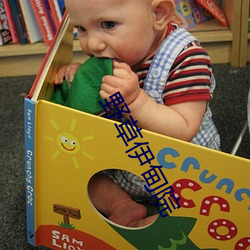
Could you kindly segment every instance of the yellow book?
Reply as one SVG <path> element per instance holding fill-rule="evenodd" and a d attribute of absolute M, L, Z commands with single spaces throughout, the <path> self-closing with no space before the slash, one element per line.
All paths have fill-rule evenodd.
<path fill-rule="evenodd" d="M 141 130 L 142 138 L 138 137 L 125 145 L 115 126 L 116 122 L 49 102 L 53 89 L 53 81 L 57 68 L 71 61 L 73 56 L 67 56 L 67 61 L 62 60 L 62 55 L 73 54 L 72 48 L 73 34 L 68 17 L 65 17 L 63 24 L 38 75 L 32 90 L 25 100 L 25 158 L 27 213 L 27 235 L 29 243 L 35 246 L 41 245 L 54 249 L 108 250 L 112 249 L 125 250 L 136 249 L 144 250 L 207 249 L 234 250 L 247 249 L 250 245 L 250 160 L 234 156 L 174 139 L 145 130 Z M 137 228 L 124 227 L 111 222 L 97 211 L 89 198 L 88 191 L 88 182 L 94 174 L 105 169 L 120 169 L 128 171 L 142 178 L 150 184 L 150 188 L 160 192 L 171 185 L 174 190 L 174 196 L 180 198 L 178 202 L 170 195 L 164 195 L 166 200 L 172 201 L 172 206 L 162 205 L 157 208 L 167 213 L 159 213 L 158 217 L 151 225 Z M 137 149 L 133 149 L 137 143 L 149 146 L 154 157 L 146 164 L 142 164 L 139 157 L 134 157 Z M 151 170 L 160 178 L 150 180 Z"/>

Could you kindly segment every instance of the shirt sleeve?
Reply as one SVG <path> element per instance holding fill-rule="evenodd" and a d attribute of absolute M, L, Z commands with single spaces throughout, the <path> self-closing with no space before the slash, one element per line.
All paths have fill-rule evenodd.
<path fill-rule="evenodd" d="M 180 54 L 175 61 L 170 71 L 165 88 L 163 92 L 163 100 L 165 104 L 169 106 L 171 105 L 189 101 L 204 100 L 209 101 L 211 98 L 210 90 L 211 80 L 211 76 L 212 72 L 210 58 L 206 51 L 202 48 L 198 42 L 193 42 L 188 45 Z"/>

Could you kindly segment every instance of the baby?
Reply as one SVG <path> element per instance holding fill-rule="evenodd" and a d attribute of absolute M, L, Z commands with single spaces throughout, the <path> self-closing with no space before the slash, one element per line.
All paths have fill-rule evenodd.
<path fill-rule="evenodd" d="M 219 149 L 220 141 L 218 133 L 212 119 L 208 103 L 211 98 L 215 83 L 212 72 L 209 56 L 196 39 L 185 30 L 179 27 L 171 21 L 175 10 L 175 0 L 65 0 L 66 8 L 72 23 L 78 30 L 79 42 L 84 53 L 90 56 L 113 59 L 113 75 L 107 75 L 103 77 L 100 94 L 101 98 L 108 98 L 119 90 L 130 111 L 129 115 L 138 121 L 137 125 L 151 131 L 210 148 Z M 89 183 L 89 195 L 96 208 L 109 219 L 114 222 L 126 226 L 141 226 L 151 223 L 157 216 L 146 217 L 146 208 L 131 198 L 131 196 L 146 200 L 150 196 L 144 188 L 145 182 L 137 176 L 122 170 L 109 170 L 93 176 Z M 61 68 L 57 75 L 55 83 L 61 84 L 64 76 L 70 83 L 80 64 L 76 63 Z"/>

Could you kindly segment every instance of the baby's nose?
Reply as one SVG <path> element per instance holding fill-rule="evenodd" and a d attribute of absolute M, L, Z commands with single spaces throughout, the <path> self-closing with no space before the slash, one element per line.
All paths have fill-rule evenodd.
<path fill-rule="evenodd" d="M 93 36 L 89 38 L 88 43 L 89 50 L 93 52 L 94 53 L 99 52 L 105 50 L 106 46 L 105 42 L 101 38 L 96 36 Z"/>

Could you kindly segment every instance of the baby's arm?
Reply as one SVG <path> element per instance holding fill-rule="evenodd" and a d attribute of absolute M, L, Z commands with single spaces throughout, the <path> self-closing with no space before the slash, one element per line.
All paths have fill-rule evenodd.
<path fill-rule="evenodd" d="M 151 131 L 187 141 L 191 141 L 198 131 L 206 108 L 206 101 L 193 101 L 176 104 L 169 106 L 158 104 L 146 94 L 146 92 L 139 87 L 138 78 L 136 74 L 131 69 L 127 64 L 123 63 L 114 62 L 114 76 L 104 76 L 100 94 L 102 98 L 107 98 L 111 95 L 119 91 L 123 97 L 131 112 L 132 113 L 126 115 L 131 115 L 133 119 L 138 121 L 138 126 Z"/>
<path fill-rule="evenodd" d="M 81 64 L 76 62 L 68 65 L 64 65 L 64 66 L 60 68 L 56 76 L 55 80 L 55 84 L 61 84 L 65 78 L 69 84 L 70 83 L 73 81 L 74 76 Z"/>

